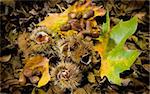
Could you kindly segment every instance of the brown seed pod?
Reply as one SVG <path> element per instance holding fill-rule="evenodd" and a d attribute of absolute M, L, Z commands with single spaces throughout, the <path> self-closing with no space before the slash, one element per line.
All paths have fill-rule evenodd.
<path fill-rule="evenodd" d="M 99 32 L 97 31 L 93 31 L 95 32 L 92 32 L 91 36 L 94 38 L 98 38 L 99 36 Z"/>
<path fill-rule="evenodd" d="M 29 78 L 32 84 L 33 83 L 34 84 L 38 82 L 40 78 L 37 76 L 33 76 Z"/>
<path fill-rule="evenodd" d="M 74 19 L 76 17 L 76 13 L 72 12 L 68 14 L 68 16 L 69 18 Z"/>
<path fill-rule="evenodd" d="M 33 40 L 38 44 L 44 44 L 49 42 L 50 41 L 51 41 L 49 38 L 48 32 L 49 34 L 50 32 L 47 28 L 43 26 L 44 27 L 39 27 L 33 30 L 31 34 L 30 39 Z"/>
<path fill-rule="evenodd" d="M 90 21 L 86 21 L 86 30 L 90 32 L 91 32 L 92 28 L 92 25 Z"/>
<path fill-rule="evenodd" d="M 89 18 L 94 16 L 94 11 L 92 10 L 90 10 L 86 12 L 83 16 L 84 19 L 89 19 Z"/>
<path fill-rule="evenodd" d="M 80 81 L 82 77 L 82 73 L 81 75 L 79 68 L 76 64 L 70 63 L 66 63 L 60 62 L 62 63 L 58 63 L 60 64 L 58 65 L 51 70 L 51 75 L 56 85 L 57 85 L 63 89 L 68 88 L 76 88 L 76 86 L 78 86 Z"/>
<path fill-rule="evenodd" d="M 77 13 L 72 12 L 68 14 L 68 17 L 71 19 L 80 19 L 82 17 L 82 13 L 81 12 L 77 12 Z"/>
<path fill-rule="evenodd" d="M 88 65 L 90 62 L 91 64 L 92 58 L 93 57 L 89 55 L 91 54 L 86 54 L 82 56 L 81 59 L 81 63 L 86 64 L 84 65 Z"/>
<path fill-rule="evenodd" d="M 81 20 L 80 21 L 80 25 L 82 29 L 85 29 L 86 25 L 85 21 L 83 19 Z"/>
<path fill-rule="evenodd" d="M 67 22 L 71 24 L 71 28 L 76 31 L 81 31 L 82 29 L 80 25 L 80 21 L 76 19 L 72 19 Z"/>
<path fill-rule="evenodd" d="M 38 44 L 47 43 L 49 39 L 48 36 L 49 35 L 44 32 L 38 32 L 35 37 L 35 39 Z"/>
<path fill-rule="evenodd" d="M 71 29 L 71 25 L 70 24 L 66 24 L 60 27 L 61 32 L 62 31 L 67 31 Z"/>
<path fill-rule="evenodd" d="M 82 13 L 80 12 L 77 13 L 75 18 L 78 19 L 80 19 L 82 17 Z"/>

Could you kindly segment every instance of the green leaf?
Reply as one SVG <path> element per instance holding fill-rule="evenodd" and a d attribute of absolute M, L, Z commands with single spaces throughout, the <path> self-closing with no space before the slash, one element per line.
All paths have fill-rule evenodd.
<path fill-rule="evenodd" d="M 108 31 L 110 32 L 103 34 L 107 37 L 101 39 L 101 43 L 100 41 L 95 47 L 96 51 L 98 51 L 102 58 L 101 66 L 100 71 L 100 76 L 102 77 L 106 76 L 108 79 L 110 81 L 116 84 L 120 85 L 121 83 L 121 78 L 119 76 L 120 73 L 124 71 L 129 69 L 136 59 L 139 56 L 140 52 L 136 50 L 129 50 L 124 48 L 124 45 L 127 39 L 136 31 L 137 25 L 137 18 L 135 17 L 134 16 L 131 20 L 123 22 L 124 21 L 122 21 L 118 24 L 112 28 L 112 31 Z M 106 26 L 105 27 L 103 31 L 109 30 L 108 27 L 110 27 L 106 23 L 102 26 Z M 109 40 L 105 42 L 104 42 L 107 38 Z M 107 30 L 106 28 L 107 26 Z"/>
<path fill-rule="evenodd" d="M 110 38 L 114 40 L 117 45 L 123 46 L 125 42 L 129 37 L 130 36 L 133 34 L 135 33 L 133 32 L 135 32 L 137 28 L 137 23 L 138 25 L 137 20 L 139 20 L 135 17 L 134 16 L 131 20 L 123 22 L 122 20 L 120 23 L 113 27 L 111 32 L 110 33 Z"/>
<path fill-rule="evenodd" d="M 121 78 L 120 80 L 119 74 L 124 71 L 129 69 L 139 55 L 140 53 L 139 51 L 135 50 L 126 50 L 122 48 L 117 47 L 111 51 L 108 55 L 105 64 L 108 63 L 110 64 L 107 66 L 111 68 L 106 71 L 108 72 L 104 74 L 107 75 L 107 78 L 114 83 L 119 84 L 121 83 Z"/>
<path fill-rule="evenodd" d="M 102 28 L 102 32 L 105 33 L 110 31 L 110 24 L 109 11 L 107 9 L 106 19 L 106 23 L 103 23 Z"/>

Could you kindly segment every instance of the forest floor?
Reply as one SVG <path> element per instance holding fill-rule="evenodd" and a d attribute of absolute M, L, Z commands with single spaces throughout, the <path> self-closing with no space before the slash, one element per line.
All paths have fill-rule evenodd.
<path fill-rule="evenodd" d="M 19 78 L 18 73 L 23 66 L 22 61 L 24 58 L 20 52 L 16 41 L 19 34 L 25 31 L 27 32 L 46 17 L 51 13 L 60 13 L 69 7 L 72 6 L 75 0 L 22 0 L 2 0 L 0 5 L 1 11 L 0 15 L 1 25 L 1 34 L 0 41 L 1 48 L 1 52 L 0 56 L 6 56 L 4 60 L 0 64 L 0 79 L 1 77 L 0 84 L 0 94 L 30 94 L 35 86 L 30 82 L 23 86 L 19 84 L 18 80 Z M 116 25 L 120 20 L 127 21 L 133 16 L 137 16 L 139 20 L 138 26 L 135 34 L 133 35 L 127 40 L 125 45 L 130 49 L 137 49 L 142 52 L 131 67 L 130 70 L 125 71 L 119 75 L 121 78 L 125 78 L 121 86 L 116 85 L 111 83 L 106 79 L 102 80 L 98 85 L 94 86 L 93 92 L 92 94 L 125 94 L 149 94 L 150 86 L 149 82 L 150 64 L 150 59 L 149 55 L 150 47 L 149 43 L 150 39 L 149 30 L 149 17 L 150 19 L 149 10 L 149 1 L 147 0 L 91 0 L 98 6 L 103 6 L 109 10 L 110 21 L 112 26 Z M 43 92 L 41 90 L 48 93 L 48 94 L 52 94 L 56 91 L 61 92 L 57 89 L 52 89 L 50 92 L 51 83 L 46 85 L 36 92 Z M 103 17 L 97 17 L 98 23 L 101 24 L 105 21 L 105 16 Z M 81 87 L 84 86 L 84 89 L 88 89 L 89 86 L 93 84 L 86 82 L 85 81 L 86 85 L 81 85 Z M 71 90 L 67 89 L 62 94 L 70 94 Z M 35 94 L 43 94 L 41 93 L 32 93 Z M 91 94 L 87 92 L 86 94 Z M 75 94 L 80 94 L 79 92 Z M 52 92 L 53 90 L 53 93 L 49 93 Z M 88 91 L 91 92 L 93 91 Z"/>

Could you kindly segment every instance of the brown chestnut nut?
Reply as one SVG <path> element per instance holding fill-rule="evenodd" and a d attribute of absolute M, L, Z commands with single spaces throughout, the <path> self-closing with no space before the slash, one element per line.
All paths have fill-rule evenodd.
<path fill-rule="evenodd" d="M 62 31 L 67 31 L 71 29 L 71 25 L 70 24 L 66 24 L 60 27 L 61 32 Z"/>
<path fill-rule="evenodd" d="M 92 30 L 92 23 L 90 21 L 86 21 L 86 31 L 91 32 Z"/>
<path fill-rule="evenodd" d="M 77 13 L 75 18 L 78 19 L 80 19 L 82 17 L 82 13 L 80 12 Z"/>
<path fill-rule="evenodd" d="M 74 19 L 76 17 L 76 13 L 72 12 L 68 14 L 68 16 L 69 18 Z"/>
<path fill-rule="evenodd" d="M 82 29 L 85 29 L 86 28 L 86 24 L 84 20 L 80 20 L 80 25 Z"/>
<path fill-rule="evenodd" d="M 99 36 L 99 32 L 97 31 L 95 31 L 91 33 L 91 36 L 94 38 L 98 38 Z"/>
<path fill-rule="evenodd" d="M 39 81 L 39 77 L 37 76 L 33 76 L 29 78 L 32 84 L 33 83 L 34 84 L 38 82 Z"/>
<path fill-rule="evenodd" d="M 70 22 L 67 22 L 71 24 L 71 28 L 76 31 L 81 31 L 82 29 L 80 25 L 80 21 L 76 19 L 73 19 L 69 21 Z"/>
<path fill-rule="evenodd" d="M 92 10 L 90 10 L 86 12 L 83 16 L 84 19 L 89 19 L 89 18 L 94 16 L 94 11 Z"/>

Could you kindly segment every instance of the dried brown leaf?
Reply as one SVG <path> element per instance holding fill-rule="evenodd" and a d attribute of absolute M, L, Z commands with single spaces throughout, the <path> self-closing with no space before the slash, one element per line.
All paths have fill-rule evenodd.
<path fill-rule="evenodd" d="M 0 62 L 8 62 L 11 58 L 11 54 L 3 56 L 0 57 Z"/>

